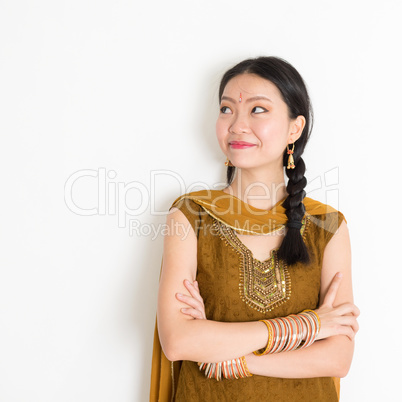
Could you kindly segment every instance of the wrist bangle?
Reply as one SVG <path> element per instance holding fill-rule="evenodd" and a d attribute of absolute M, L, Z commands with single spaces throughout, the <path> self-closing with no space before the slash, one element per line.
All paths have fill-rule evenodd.
<path fill-rule="evenodd" d="M 304 310 L 303 312 L 299 314 L 300 318 L 306 323 L 308 330 L 307 336 L 305 342 L 300 345 L 299 349 L 301 349 L 309 346 L 315 341 L 320 330 L 321 325 L 320 324 L 320 320 L 318 315 L 315 311 L 311 310 Z"/>
<path fill-rule="evenodd" d="M 318 332 L 320 331 L 321 327 L 321 321 L 319 315 L 315 312 L 317 311 L 306 309 L 308 310 L 303 310 L 303 312 L 308 312 L 312 313 L 315 317 L 318 323 Z"/>
<path fill-rule="evenodd" d="M 267 345 L 265 349 L 261 349 L 253 352 L 255 355 L 260 356 L 270 353 L 273 345 L 274 343 L 274 330 L 273 325 L 270 320 L 259 320 L 262 322 L 267 326 L 268 332 L 268 336 Z"/>
<path fill-rule="evenodd" d="M 244 355 L 242 357 L 230 360 L 217 363 L 197 363 L 200 370 L 205 370 L 205 376 L 208 378 L 214 378 L 219 382 L 222 378 L 229 379 L 237 379 L 244 378 L 252 376 L 247 366 L 246 361 Z"/>
<path fill-rule="evenodd" d="M 320 318 L 314 310 L 305 310 L 296 315 L 292 314 L 286 317 L 280 317 L 272 319 L 261 320 L 266 326 L 268 330 L 268 338 L 266 347 L 262 349 L 252 352 L 257 356 L 295 350 L 304 348 L 310 346 L 316 339 L 321 327 L 321 323 Z"/>
<path fill-rule="evenodd" d="M 246 361 L 245 356 L 243 356 L 240 358 L 241 364 L 241 366 L 244 372 L 244 376 L 247 377 L 251 377 L 252 375 L 252 374 L 249 370 Z"/>

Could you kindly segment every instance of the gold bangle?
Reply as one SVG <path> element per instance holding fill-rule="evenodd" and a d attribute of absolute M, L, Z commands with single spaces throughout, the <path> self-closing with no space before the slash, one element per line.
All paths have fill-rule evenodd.
<path fill-rule="evenodd" d="M 270 321 L 268 320 L 259 320 L 265 324 L 268 330 L 268 337 L 267 344 L 265 348 L 266 349 L 261 349 L 253 352 L 255 355 L 260 356 L 264 355 L 269 353 L 272 347 L 274 341 L 273 336 L 273 332 Z"/>
<path fill-rule="evenodd" d="M 318 325 L 318 323 L 313 319 L 312 315 L 308 312 L 302 312 L 298 314 L 298 317 L 303 321 L 307 328 L 306 339 L 302 341 L 300 345 L 297 349 L 302 349 L 311 345 L 314 341 L 316 336 Z"/>
<path fill-rule="evenodd" d="M 316 311 L 308 309 L 307 310 L 303 310 L 303 312 L 312 312 L 315 316 L 318 322 L 318 331 L 316 332 L 319 332 L 321 328 L 321 321 L 319 316 L 316 312 Z"/>
<path fill-rule="evenodd" d="M 251 377 L 252 375 L 253 374 L 249 371 L 245 358 L 245 356 L 242 356 L 240 359 L 240 363 L 246 374 L 246 377 Z"/>
<path fill-rule="evenodd" d="M 279 318 L 273 319 L 273 322 L 277 322 L 280 328 L 280 339 L 278 347 L 275 351 L 275 353 L 277 353 L 282 352 L 288 340 L 288 335 L 289 335 L 287 327 L 286 328 L 285 323 L 281 317 L 277 317 Z"/>
<path fill-rule="evenodd" d="M 305 342 L 301 345 L 300 344 L 300 349 L 306 347 L 310 346 L 316 339 L 320 330 L 321 326 L 321 322 L 320 322 L 318 314 L 315 311 L 311 310 L 304 310 L 303 312 L 299 313 L 299 316 L 303 319 L 304 319 L 307 326 L 311 331 L 308 335 Z M 310 325 L 311 329 L 309 327 Z"/>
<path fill-rule="evenodd" d="M 247 366 L 247 364 L 244 356 L 238 358 L 221 362 L 215 363 L 197 363 L 200 370 L 205 370 L 205 376 L 209 379 L 215 378 L 219 382 L 222 378 L 229 379 L 237 379 L 242 378 L 251 377 L 252 375 Z"/>

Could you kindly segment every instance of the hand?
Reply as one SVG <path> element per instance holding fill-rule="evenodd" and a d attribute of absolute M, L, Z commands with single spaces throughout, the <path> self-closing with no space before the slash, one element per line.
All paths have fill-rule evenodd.
<path fill-rule="evenodd" d="M 334 277 L 324 298 L 323 304 L 315 311 L 320 316 L 321 328 L 317 337 L 317 340 L 327 338 L 336 335 L 344 335 L 348 336 L 350 340 L 353 340 L 359 328 L 357 321 L 357 318 L 360 313 L 359 309 L 352 303 L 345 303 L 333 308 L 333 304 L 341 282 L 342 277 L 342 273 L 337 273 Z"/>
<path fill-rule="evenodd" d="M 200 293 L 197 281 L 191 282 L 185 279 L 184 285 L 189 292 L 191 296 L 184 295 L 179 293 L 176 294 L 176 298 L 180 301 L 188 305 L 190 308 L 182 308 L 181 311 L 184 314 L 189 315 L 195 319 L 206 319 L 204 303 Z"/>

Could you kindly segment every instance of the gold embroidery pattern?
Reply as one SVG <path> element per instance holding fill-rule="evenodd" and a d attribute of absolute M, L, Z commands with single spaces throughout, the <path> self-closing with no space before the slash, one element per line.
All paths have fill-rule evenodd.
<path fill-rule="evenodd" d="M 214 227 L 221 239 L 239 255 L 240 259 L 239 275 L 240 279 L 239 288 L 241 299 L 249 306 L 257 311 L 265 313 L 271 311 L 291 298 L 291 282 L 287 264 L 282 260 L 278 259 L 277 254 L 278 248 L 272 250 L 270 257 L 266 261 L 261 261 L 254 258 L 251 251 L 239 239 L 232 228 L 214 219 Z M 310 222 L 310 218 L 307 213 L 302 221 L 301 234 L 305 240 L 306 230 Z"/>

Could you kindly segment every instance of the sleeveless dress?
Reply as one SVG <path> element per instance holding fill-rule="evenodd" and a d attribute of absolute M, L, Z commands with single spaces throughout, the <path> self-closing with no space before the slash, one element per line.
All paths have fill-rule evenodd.
<path fill-rule="evenodd" d="M 233 228 L 205 212 L 204 208 L 190 199 L 185 198 L 173 205 L 181 210 L 190 223 L 197 236 L 198 242 L 198 254 L 197 279 L 204 302 L 207 319 L 225 322 L 236 322 L 255 321 L 296 314 L 306 309 L 317 309 L 319 301 L 322 261 L 325 247 L 339 227 L 344 217 L 342 213 L 331 208 L 331 212 L 314 216 L 306 213 L 302 221 L 301 233 L 310 253 L 311 261 L 308 265 L 298 263 L 289 267 L 275 255 L 278 249 L 272 249 L 270 258 L 264 261 L 260 261 L 254 258 L 252 252 L 241 242 Z M 292 401 L 310 401 L 330 402 L 339 400 L 339 378 L 327 377 L 299 379 L 285 379 L 254 375 L 243 379 L 218 381 L 207 378 L 194 361 L 182 361 L 174 392 L 176 402 L 209 401 L 273 401 L 277 402 Z"/>

